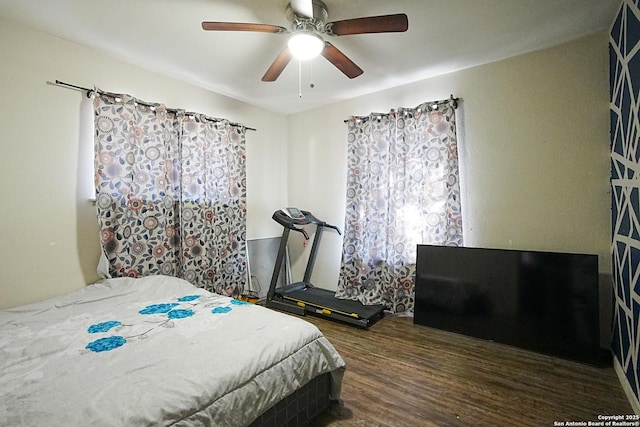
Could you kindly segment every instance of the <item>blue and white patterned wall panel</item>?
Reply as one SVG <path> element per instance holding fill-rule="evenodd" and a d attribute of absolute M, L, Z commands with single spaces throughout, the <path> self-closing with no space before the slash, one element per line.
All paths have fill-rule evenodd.
<path fill-rule="evenodd" d="M 609 48 L 610 52 L 611 140 L 612 230 L 613 275 L 615 302 L 615 311 L 612 349 L 625 374 L 632 391 L 638 400 L 640 385 L 639 381 L 640 311 L 640 224 L 640 124 L 639 118 L 640 86 L 640 17 L 639 0 L 623 0 L 620 10 L 611 29 Z"/>

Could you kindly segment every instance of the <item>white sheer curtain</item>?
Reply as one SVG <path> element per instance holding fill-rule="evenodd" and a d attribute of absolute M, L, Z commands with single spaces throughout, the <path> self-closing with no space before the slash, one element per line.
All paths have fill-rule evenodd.
<path fill-rule="evenodd" d="M 394 312 L 413 311 L 416 244 L 462 245 L 462 226 L 454 100 L 425 103 L 415 108 L 404 108 L 385 114 L 372 114 L 366 117 L 351 118 L 348 122 L 348 175 L 344 243 L 337 297 L 358 300 L 364 304 L 384 304 Z"/>

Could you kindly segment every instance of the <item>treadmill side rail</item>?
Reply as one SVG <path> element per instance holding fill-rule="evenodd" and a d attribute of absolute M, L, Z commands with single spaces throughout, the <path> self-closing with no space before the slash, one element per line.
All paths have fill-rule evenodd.
<path fill-rule="evenodd" d="M 275 309 L 303 316 L 309 314 L 334 320 L 356 326 L 363 329 L 367 329 L 376 322 L 384 317 L 384 311 L 380 310 L 376 315 L 365 318 L 358 316 L 347 315 L 327 309 L 318 308 L 301 301 L 282 299 L 278 296 L 274 299 L 266 301 L 266 306 Z"/>
<path fill-rule="evenodd" d="M 266 299 L 266 307 L 279 310 L 284 311 L 303 316 L 305 315 L 305 308 L 284 301 L 279 299 L 270 299 L 272 300 Z"/>

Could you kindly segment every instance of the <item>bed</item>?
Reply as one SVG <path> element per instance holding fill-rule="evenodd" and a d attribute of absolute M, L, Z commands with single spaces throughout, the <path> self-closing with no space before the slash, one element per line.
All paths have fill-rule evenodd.
<path fill-rule="evenodd" d="M 63 425 L 68 426 L 144 426 L 148 425 L 213 426 L 277 425 L 296 424 L 296 415 L 284 414 L 300 408 L 308 418 L 323 410 L 329 400 L 338 400 L 345 363 L 334 348 L 315 326 L 301 319 L 197 288 L 183 280 L 166 276 L 107 279 L 57 298 L 0 312 L 0 425 L 15 426 Z"/>

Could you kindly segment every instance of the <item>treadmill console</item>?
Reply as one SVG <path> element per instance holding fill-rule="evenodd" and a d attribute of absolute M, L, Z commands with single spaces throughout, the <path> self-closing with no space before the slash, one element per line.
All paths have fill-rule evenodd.
<path fill-rule="evenodd" d="M 290 217 L 293 218 L 298 219 L 302 219 L 306 216 L 297 208 L 293 207 L 289 207 L 281 210 Z"/>
<path fill-rule="evenodd" d="M 274 220 L 284 227 L 289 229 L 305 233 L 303 229 L 296 226 L 302 226 L 310 224 L 314 224 L 322 227 L 326 227 L 334 229 L 341 235 L 341 232 L 339 228 L 318 219 L 308 211 L 302 210 L 295 208 L 287 208 L 275 211 L 272 217 Z"/>
<path fill-rule="evenodd" d="M 296 227 L 294 226 L 300 226 L 310 224 L 315 224 L 319 222 L 310 212 L 301 210 L 296 208 L 286 208 L 279 210 L 275 211 L 272 217 L 274 220 L 283 226 L 291 229 Z"/>

